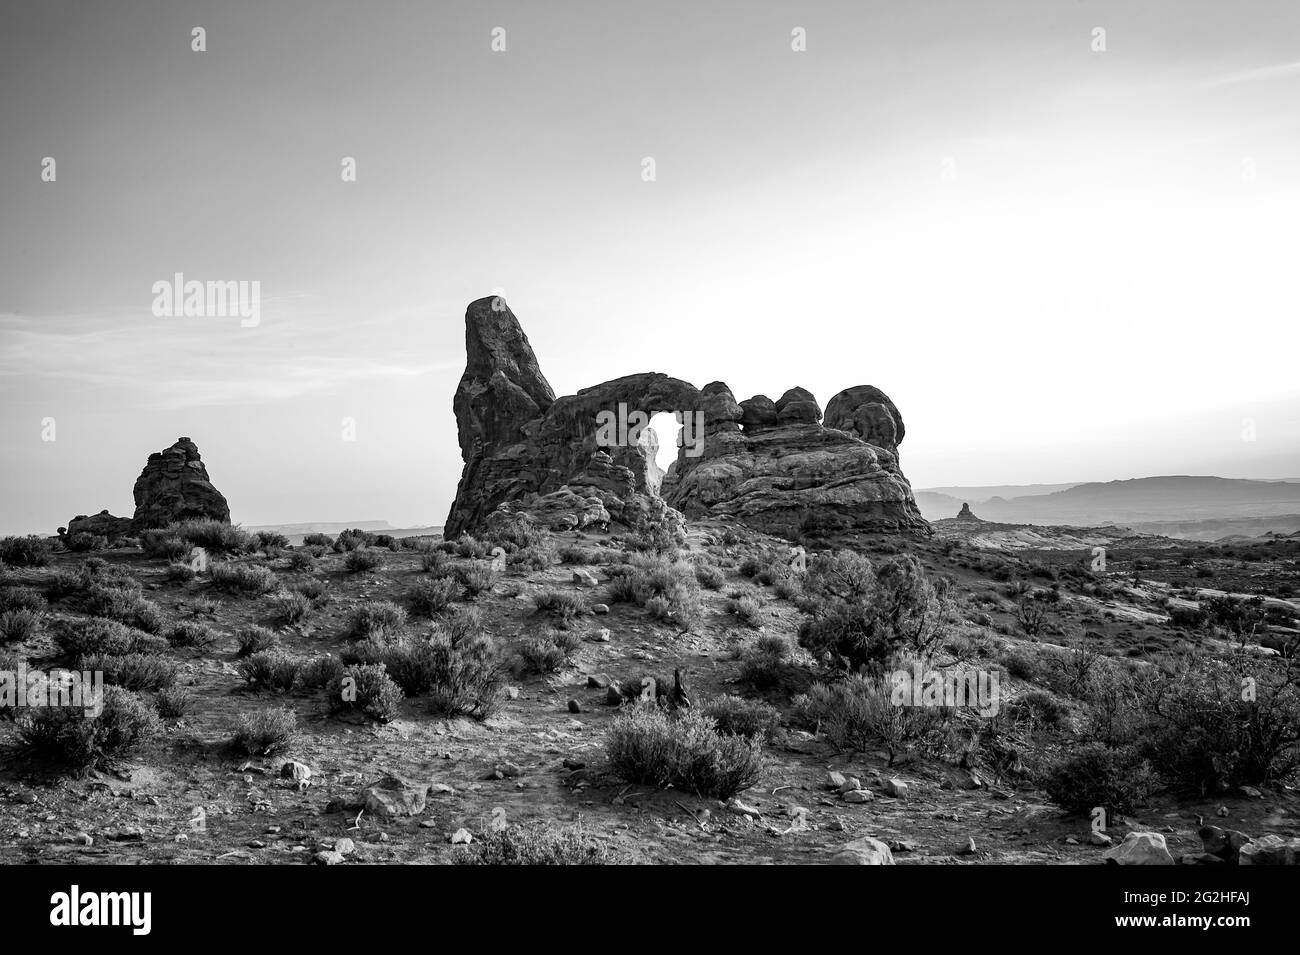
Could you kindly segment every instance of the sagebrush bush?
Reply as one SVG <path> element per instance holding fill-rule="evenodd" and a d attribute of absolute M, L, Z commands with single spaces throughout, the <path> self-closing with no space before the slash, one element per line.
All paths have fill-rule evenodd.
<path fill-rule="evenodd" d="M 80 606 L 88 614 L 113 620 L 147 632 L 157 634 L 166 626 L 167 618 L 160 607 L 142 596 L 139 583 L 133 580 L 126 579 L 93 584 L 82 593 Z"/>
<path fill-rule="evenodd" d="M 153 704 L 156 711 L 161 718 L 169 720 L 176 720 L 183 719 L 188 712 L 192 701 L 191 694 L 185 688 L 173 685 L 159 689 L 153 699 Z"/>
<path fill-rule="evenodd" d="M 529 571 L 539 571 L 551 567 L 557 560 L 556 552 L 551 545 L 545 546 L 532 546 L 520 549 L 509 555 L 508 563 L 512 565 L 518 565 Z"/>
<path fill-rule="evenodd" d="M 699 795 L 725 800 L 755 784 L 763 769 L 762 745 L 760 740 L 720 733 L 711 718 L 689 709 L 670 714 L 650 704 L 639 703 L 626 709 L 615 718 L 606 740 L 606 752 L 612 772 L 629 782 L 674 788 Z"/>
<path fill-rule="evenodd" d="M 24 586 L 11 586 L 0 588 L 0 612 L 19 610 L 28 610 L 36 612 L 44 611 L 48 605 L 46 600 L 39 592 L 32 588 Z"/>
<path fill-rule="evenodd" d="M 194 546 L 182 538 L 162 529 L 150 529 L 142 532 L 139 539 L 141 548 L 145 556 L 152 558 L 161 558 L 170 561 L 179 561 L 189 557 Z"/>
<path fill-rule="evenodd" d="M 916 747 L 938 748 L 945 740 L 954 713 L 947 707 L 898 705 L 894 702 L 890 682 L 884 677 L 853 674 L 831 684 L 814 684 L 807 695 L 796 700 L 796 708 L 802 719 L 817 726 L 831 744 L 842 750 L 864 750 L 882 747 L 888 752 L 890 766 L 900 754 Z M 897 669 L 907 669 L 901 663 Z"/>
<path fill-rule="evenodd" d="M 0 562 L 13 567 L 42 567 L 48 564 L 52 549 L 48 541 L 36 535 L 11 536 L 0 539 Z"/>
<path fill-rule="evenodd" d="M 233 525 L 213 520 L 191 520 L 169 526 L 166 530 L 171 535 L 203 549 L 211 555 L 233 555 L 249 551 L 252 546 L 252 541 L 248 533 Z"/>
<path fill-rule="evenodd" d="M 209 579 L 214 588 L 226 593 L 259 595 L 269 593 L 277 589 L 279 585 L 278 579 L 270 569 L 261 565 L 227 562 L 209 564 Z"/>
<path fill-rule="evenodd" d="M 350 550 L 344 560 L 344 566 L 346 570 L 353 573 L 370 572 L 382 569 L 384 565 L 384 551 L 367 547 Z"/>
<path fill-rule="evenodd" d="M 1040 775 L 1040 783 L 1051 799 L 1070 812 L 1086 813 L 1097 807 L 1103 807 L 1111 814 L 1128 814 L 1141 807 L 1156 788 L 1157 778 L 1150 765 L 1136 747 L 1110 748 L 1101 743 L 1093 742 L 1074 747 L 1066 755 L 1049 765 Z"/>
<path fill-rule="evenodd" d="M 473 599 L 483 592 L 490 591 L 496 581 L 497 575 L 489 564 L 471 564 L 456 568 L 456 578 L 465 590 L 469 598 Z"/>
<path fill-rule="evenodd" d="M 275 553 L 290 546 L 289 539 L 281 533 L 268 531 L 258 531 L 252 537 L 252 547 L 257 550 L 261 550 L 267 553 Z"/>
<path fill-rule="evenodd" d="M 596 562 L 594 556 L 586 549 L 579 546 L 569 545 L 558 549 L 557 554 L 560 563 L 566 565 L 589 565 Z"/>
<path fill-rule="evenodd" d="M 297 678 L 298 684 L 301 688 L 316 690 L 327 686 L 346 671 L 344 664 L 336 658 L 326 655 L 307 662 L 299 669 Z"/>
<path fill-rule="evenodd" d="M 297 582 L 290 586 L 290 590 L 300 594 L 312 601 L 317 601 L 325 595 L 327 589 L 324 582 L 316 579 L 309 579 Z"/>
<path fill-rule="evenodd" d="M 350 711 L 359 712 L 370 718 L 382 723 L 390 722 L 398 715 L 403 695 L 401 688 L 389 677 L 383 664 L 351 666 L 329 685 L 329 705 L 332 712 Z"/>
<path fill-rule="evenodd" d="M 77 532 L 66 537 L 63 542 L 65 547 L 69 552 L 78 553 L 107 549 L 109 542 L 107 537 L 102 535 L 94 535 L 88 532 Z"/>
<path fill-rule="evenodd" d="M 104 682 L 134 691 L 163 689 L 175 683 L 177 673 L 175 664 L 165 658 L 152 654 L 130 654 L 120 655 L 99 653 L 82 656 L 77 663 L 77 670 L 102 672 Z"/>
<path fill-rule="evenodd" d="M 450 576 L 455 572 L 451 561 L 446 552 L 435 550 L 421 552 L 421 566 L 423 571 L 438 577 Z"/>
<path fill-rule="evenodd" d="M 778 635 L 766 635 L 758 639 L 752 647 L 746 649 L 741 656 L 740 678 L 757 689 L 768 689 L 782 685 L 786 680 L 788 674 L 792 648 L 786 638 Z"/>
<path fill-rule="evenodd" d="M 943 639 L 942 623 L 946 607 L 946 582 L 931 582 L 920 563 L 910 555 L 890 557 L 878 566 L 849 550 L 814 556 L 803 584 L 804 599 L 800 603 L 812 616 L 799 627 L 799 643 L 815 654 L 828 656 L 833 664 L 853 671 L 865 665 L 878 667 L 899 651 L 927 657 Z"/>
<path fill-rule="evenodd" d="M 42 616 L 39 612 L 28 609 L 17 609 L 0 612 L 0 644 L 16 643 L 34 637 L 40 630 Z"/>
<path fill-rule="evenodd" d="M 312 607 L 311 600 L 304 594 L 294 591 L 286 591 L 275 595 L 272 599 L 272 616 L 279 623 L 284 625 L 299 623 L 307 617 Z"/>
<path fill-rule="evenodd" d="M 434 714 L 446 716 L 466 715 L 479 720 L 487 719 L 494 711 L 499 701 L 498 694 L 503 677 L 500 655 L 495 644 L 486 636 L 438 632 L 430 639 L 427 669 L 430 686 L 427 692 L 429 708 Z"/>
<path fill-rule="evenodd" d="M 551 544 L 552 536 L 549 530 L 534 523 L 525 516 L 517 516 L 511 520 L 495 527 L 485 536 L 489 544 L 512 545 L 519 550 L 531 547 L 546 547 Z M 468 553 L 460 556 L 474 556 Z"/>
<path fill-rule="evenodd" d="M 483 559 L 489 556 L 492 547 L 488 543 L 478 540 L 464 533 L 460 538 L 452 542 L 448 542 L 450 551 L 460 557 L 474 559 Z"/>
<path fill-rule="evenodd" d="M 83 709 L 72 707 L 46 707 L 27 709 L 17 720 L 20 741 L 31 757 L 51 760 L 83 773 L 96 768 L 110 768 L 112 761 L 149 742 L 161 732 L 161 726 L 155 711 L 132 691 L 115 686 L 106 686 L 103 691 L 102 708 L 97 715 L 88 716 Z"/>
<path fill-rule="evenodd" d="M 724 695 L 707 701 L 703 708 L 704 715 L 713 719 L 720 733 L 742 736 L 767 742 L 772 732 L 780 725 L 780 713 L 776 708 L 762 701 L 753 701 L 730 695 Z"/>
<path fill-rule="evenodd" d="M 319 533 L 312 533 L 304 536 L 303 541 L 303 546 L 319 546 L 333 549 L 334 539 L 327 534 Z"/>
<path fill-rule="evenodd" d="M 407 618 L 406 611 L 390 601 L 369 601 L 357 606 L 350 612 L 344 636 L 351 640 L 363 640 L 371 637 L 396 633 L 405 625 Z"/>
<path fill-rule="evenodd" d="M 263 627 L 255 625 L 249 625 L 239 629 L 235 635 L 238 648 L 236 656 L 243 658 L 278 647 L 280 643 L 280 637 L 275 632 Z"/>
<path fill-rule="evenodd" d="M 726 606 L 727 612 L 736 617 L 746 626 L 753 628 L 759 627 L 761 622 L 761 603 L 757 598 L 751 595 L 745 595 L 738 598 L 728 600 Z"/>
<path fill-rule="evenodd" d="M 654 617 L 687 626 L 697 622 L 703 611 L 703 605 L 693 566 L 687 562 L 671 560 L 663 557 L 634 557 L 630 563 L 610 568 L 610 601 L 615 602 L 630 602 L 645 607 Z"/>
<path fill-rule="evenodd" d="M 164 573 L 164 578 L 167 582 L 176 583 L 185 583 L 194 579 L 197 575 L 195 569 L 188 563 L 177 562 L 169 563 Z"/>
<path fill-rule="evenodd" d="M 169 645 L 176 648 L 187 647 L 198 649 L 205 649 L 213 645 L 217 639 L 217 633 L 205 625 L 192 621 L 182 621 L 172 625 L 164 633 L 164 637 Z"/>
<path fill-rule="evenodd" d="M 461 586 L 457 581 L 449 577 L 436 577 L 417 581 L 407 592 L 407 599 L 413 613 L 426 617 L 431 617 L 449 607 L 461 594 Z"/>
<path fill-rule="evenodd" d="M 579 617 L 590 613 L 590 606 L 585 595 L 579 592 L 554 588 L 546 588 L 534 594 L 533 601 L 536 611 L 554 618 L 559 626 L 568 629 Z"/>
<path fill-rule="evenodd" d="M 238 670 L 242 678 L 255 688 L 284 692 L 291 690 L 298 676 L 300 668 L 299 662 L 288 654 L 278 650 L 255 652 L 239 663 Z"/>
<path fill-rule="evenodd" d="M 232 747 L 237 751 L 247 755 L 265 756 L 284 750 L 292 741 L 296 732 L 297 720 L 294 710 L 286 708 L 270 708 L 256 712 L 241 714 L 238 718 L 231 742 Z"/>
<path fill-rule="evenodd" d="M 289 552 L 287 556 L 287 568 L 294 571 L 306 571 L 310 570 L 315 566 L 316 560 L 316 556 L 310 549 L 296 549 Z"/>
<path fill-rule="evenodd" d="M 709 590 L 719 590 L 725 584 L 725 575 L 716 567 L 705 564 L 696 564 L 694 572 L 698 583 Z"/>
<path fill-rule="evenodd" d="M 74 659 L 83 655 L 104 654 L 110 655 L 151 654 L 164 653 L 170 646 L 165 638 L 137 630 L 113 620 L 92 618 L 60 623 L 54 630 L 54 641 L 63 657 Z"/>
<path fill-rule="evenodd" d="M 581 826 L 563 827 L 548 821 L 525 824 L 511 824 L 496 832 L 490 831 L 476 838 L 467 851 L 457 854 L 456 864 L 496 866 L 521 865 L 612 865 L 616 858 L 604 842 L 584 831 Z"/>
<path fill-rule="evenodd" d="M 541 674 L 556 672 L 568 663 L 572 654 L 580 644 L 578 637 L 562 631 L 551 635 L 527 639 L 520 644 L 518 650 L 521 662 L 526 672 Z"/>

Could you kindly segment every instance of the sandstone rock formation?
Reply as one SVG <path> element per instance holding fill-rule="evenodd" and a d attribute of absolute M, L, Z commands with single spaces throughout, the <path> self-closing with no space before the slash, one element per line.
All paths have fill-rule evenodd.
<path fill-rule="evenodd" d="M 150 455 L 142 472 L 135 483 L 133 493 L 136 506 L 133 521 L 135 531 L 166 526 L 171 523 L 186 520 L 214 520 L 230 524 L 229 506 L 225 498 L 212 484 L 197 447 L 188 437 L 180 437 L 172 447 Z"/>
<path fill-rule="evenodd" d="M 904 432 L 901 415 L 883 392 L 865 385 L 844 390 L 830 401 L 823 424 L 821 407 L 807 389 L 791 388 L 776 403 L 761 395 L 738 403 L 726 384 L 716 380 L 702 389 L 660 373 L 632 374 L 556 399 L 517 320 L 501 298 L 485 298 L 471 303 L 465 315 L 467 364 L 453 400 L 464 469 L 444 532 L 450 537 L 523 514 L 554 528 L 680 520 L 673 509 L 689 517 L 727 517 L 773 533 L 790 534 L 810 526 L 894 532 L 929 532 L 898 463 L 897 448 Z M 656 436 L 644 426 L 654 414 L 679 411 L 682 436 L 674 464 L 662 475 L 654 463 L 654 449 L 669 436 Z"/>
<path fill-rule="evenodd" d="M 979 522 L 983 520 L 979 518 L 971 511 L 969 504 L 964 502 L 958 514 L 955 519 L 960 521 Z"/>
<path fill-rule="evenodd" d="M 133 531 L 132 519 L 112 516 L 106 508 L 94 516 L 79 515 L 70 521 L 66 529 L 66 535 L 70 537 L 80 533 L 88 533 L 95 536 L 103 536 L 111 541 L 131 535 Z"/>

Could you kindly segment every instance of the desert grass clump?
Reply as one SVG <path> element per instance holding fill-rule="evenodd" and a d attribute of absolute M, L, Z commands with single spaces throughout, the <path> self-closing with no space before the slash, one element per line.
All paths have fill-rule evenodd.
<path fill-rule="evenodd" d="M 283 750 L 289 746 L 297 730 L 297 717 L 292 709 L 279 707 L 239 715 L 230 745 L 238 752 L 252 756 L 267 756 Z"/>
<path fill-rule="evenodd" d="M 361 604 L 354 608 L 350 614 L 344 636 L 351 640 L 363 640 L 376 636 L 383 636 L 395 633 L 405 625 L 407 618 L 406 611 L 395 603 L 379 600 Z"/>
<path fill-rule="evenodd" d="M 671 560 L 664 557 L 641 557 L 634 557 L 630 563 L 610 568 L 611 581 L 609 593 L 611 602 L 630 602 L 645 607 L 655 618 L 687 626 L 694 624 L 703 613 L 703 605 L 693 566 L 687 562 Z"/>
<path fill-rule="evenodd" d="M 194 621 L 180 621 L 170 626 L 163 634 L 169 645 L 174 648 L 184 648 L 205 649 L 213 645 L 217 640 L 217 633 L 210 628 Z"/>
<path fill-rule="evenodd" d="M 306 689 L 319 689 L 326 686 L 346 672 L 346 666 L 336 658 L 327 655 L 309 661 L 303 665 L 298 672 L 298 685 Z"/>
<path fill-rule="evenodd" d="M 180 686 L 172 685 L 158 690 L 153 697 L 153 704 L 156 711 L 162 719 L 171 720 L 177 720 L 182 719 L 187 715 L 193 700 L 188 690 Z"/>
<path fill-rule="evenodd" d="M 35 612 L 44 611 L 48 605 L 46 600 L 39 592 L 32 588 L 24 586 L 11 586 L 0 588 L 0 612 L 19 610 L 29 610 Z"/>
<path fill-rule="evenodd" d="M 275 632 L 263 627 L 255 625 L 249 625 L 238 630 L 235 635 L 238 648 L 237 653 L 238 658 L 245 658 L 259 653 L 277 648 L 280 643 L 280 637 Z"/>
<path fill-rule="evenodd" d="M 258 565 L 227 562 L 209 564 L 209 578 L 212 586 L 222 592 L 240 595 L 260 595 L 276 591 L 280 582 L 269 568 Z"/>
<path fill-rule="evenodd" d="M 477 563 L 459 567 L 456 571 L 456 578 L 464 588 L 469 598 L 473 599 L 482 593 L 490 591 L 496 582 L 497 573 L 490 565 Z"/>
<path fill-rule="evenodd" d="M 300 663 L 288 654 L 277 650 L 253 653 L 238 665 L 240 676 L 254 688 L 284 692 L 291 690 L 300 671 Z"/>
<path fill-rule="evenodd" d="M 766 702 L 749 700 L 731 695 L 724 695 L 707 701 L 702 708 L 704 714 L 713 719 L 720 733 L 742 736 L 766 742 L 780 723 L 780 713 L 776 708 Z"/>
<path fill-rule="evenodd" d="M 368 547 L 361 547 L 348 552 L 344 560 L 344 568 L 351 573 L 365 573 L 377 571 L 384 567 L 384 559 L 382 550 Z"/>
<path fill-rule="evenodd" d="M 631 783 L 666 786 L 703 796 L 724 800 L 756 784 L 763 767 L 762 744 L 759 740 L 720 732 L 712 718 L 691 709 L 668 713 L 652 705 L 639 703 L 619 714 L 608 734 L 605 747 L 612 772 Z"/>
<path fill-rule="evenodd" d="M 42 617 L 40 612 L 23 608 L 0 612 L 0 644 L 10 644 L 20 642 L 31 638 L 39 634 Z"/>
<path fill-rule="evenodd" d="M 252 539 L 248 533 L 233 525 L 213 520 L 191 520 L 169 526 L 166 531 L 172 536 L 178 537 L 194 546 L 203 548 L 209 555 L 233 555 L 248 552 L 253 548 Z"/>
<path fill-rule="evenodd" d="M 383 664 L 353 666 L 331 683 L 329 689 L 329 704 L 332 712 L 359 712 L 370 718 L 382 723 L 391 722 L 398 714 L 403 695 L 401 688 L 389 677 Z"/>
<path fill-rule="evenodd" d="M 54 630 L 54 641 L 61 654 L 66 658 L 75 659 L 82 656 L 95 654 L 118 655 L 163 653 L 169 648 L 168 641 L 162 637 L 137 630 L 116 621 L 98 618 L 61 622 Z"/>
<path fill-rule="evenodd" d="M 109 769 L 115 760 L 151 741 L 161 732 L 161 725 L 152 707 L 132 691 L 116 686 L 106 686 L 103 692 L 102 707 L 97 715 L 88 715 L 84 709 L 72 707 L 43 707 L 30 709 L 17 719 L 19 739 L 29 756 L 62 764 L 81 775 L 95 768 Z"/>
<path fill-rule="evenodd" d="M 36 535 L 10 536 L 0 539 L 0 562 L 13 567 L 42 567 L 48 564 L 52 549 L 48 541 Z"/>
<path fill-rule="evenodd" d="M 537 612 L 545 614 L 555 619 L 558 625 L 567 630 L 578 618 L 590 612 L 590 606 L 585 596 L 581 593 L 553 588 L 547 588 L 536 593 L 532 598 Z"/>
<path fill-rule="evenodd" d="M 608 845 L 578 826 L 559 826 L 547 820 L 533 823 L 509 825 L 502 829 L 479 836 L 466 851 L 457 855 L 455 864 L 494 866 L 580 865 L 605 865 L 614 863 L 617 859 Z"/>
<path fill-rule="evenodd" d="M 311 600 L 303 594 L 295 591 L 287 591 L 276 594 L 271 600 L 273 620 L 282 625 L 287 625 L 299 623 L 307 617 L 312 608 Z"/>
<path fill-rule="evenodd" d="M 407 599 L 413 613 L 425 617 L 431 617 L 449 607 L 461 594 L 461 586 L 457 581 L 448 577 L 419 580 L 411 587 L 407 594 Z"/>
<path fill-rule="evenodd" d="M 93 654 L 81 657 L 77 663 L 77 669 L 84 671 L 102 672 L 105 683 L 115 685 L 132 691 L 157 690 L 173 685 L 177 676 L 176 665 L 170 661 L 157 655 L 136 653 L 123 655 Z"/>

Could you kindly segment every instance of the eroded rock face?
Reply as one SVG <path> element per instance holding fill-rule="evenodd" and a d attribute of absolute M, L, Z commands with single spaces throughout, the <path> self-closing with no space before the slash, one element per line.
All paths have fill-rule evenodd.
<path fill-rule="evenodd" d="M 135 483 L 133 492 L 136 505 L 133 522 L 135 531 L 163 527 L 174 522 L 189 520 L 213 520 L 230 524 L 230 512 L 226 498 L 212 485 L 196 444 L 187 437 L 181 437 L 169 448 L 150 455 L 144 469 Z"/>
<path fill-rule="evenodd" d="M 838 393 L 828 406 L 826 427 L 816 398 L 804 388 L 790 388 L 777 403 L 761 395 L 739 403 L 724 382 L 714 381 L 703 389 L 659 373 L 632 374 L 555 399 L 517 319 L 499 298 L 472 302 L 466 313 L 467 366 L 453 401 L 465 467 L 445 530 L 449 537 L 522 514 L 550 527 L 578 528 L 615 522 L 634 527 L 640 521 L 680 520 L 671 508 L 691 517 L 729 517 L 773 533 L 797 531 L 812 515 L 846 529 L 929 532 L 898 464 L 897 447 L 904 430 L 896 407 L 877 389 L 863 386 Z M 682 438 L 674 464 L 662 475 L 652 461 L 661 437 L 643 429 L 653 414 L 682 411 Z"/>
<path fill-rule="evenodd" d="M 107 538 L 111 541 L 130 536 L 133 532 L 133 519 L 113 516 L 105 509 L 95 515 L 78 515 L 69 522 L 65 533 L 70 537 L 79 533 L 86 533 Z"/>

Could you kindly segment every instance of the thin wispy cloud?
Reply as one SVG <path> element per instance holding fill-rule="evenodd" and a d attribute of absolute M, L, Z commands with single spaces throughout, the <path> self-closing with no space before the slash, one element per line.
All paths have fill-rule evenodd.
<path fill-rule="evenodd" d="M 1210 78 L 1200 85 L 1206 89 L 1214 89 L 1250 83 L 1300 78 L 1300 61 L 1285 63 L 1226 73 Z"/>

